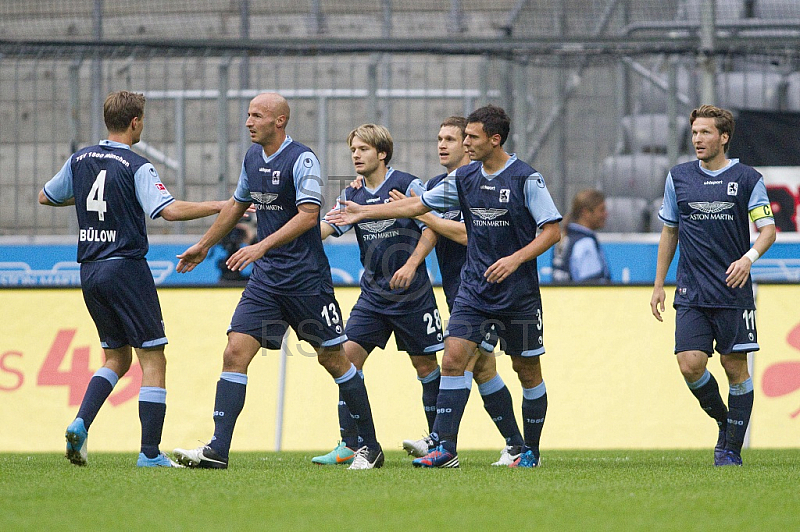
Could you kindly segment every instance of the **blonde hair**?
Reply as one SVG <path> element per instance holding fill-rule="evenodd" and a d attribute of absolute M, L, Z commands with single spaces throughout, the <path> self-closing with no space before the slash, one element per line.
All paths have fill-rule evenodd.
<path fill-rule="evenodd" d="M 383 162 L 388 165 L 393 153 L 393 139 L 388 129 L 383 126 L 374 124 L 363 124 L 350 132 L 347 139 L 348 146 L 352 146 L 353 137 L 357 137 L 365 143 L 373 147 L 379 152 L 384 152 L 386 156 Z"/>
<path fill-rule="evenodd" d="M 130 125 L 132 120 L 137 117 L 141 119 L 144 113 L 145 99 L 144 95 L 123 90 L 110 93 L 107 97 L 104 103 L 104 122 L 109 132 L 118 133 L 126 131 Z"/>

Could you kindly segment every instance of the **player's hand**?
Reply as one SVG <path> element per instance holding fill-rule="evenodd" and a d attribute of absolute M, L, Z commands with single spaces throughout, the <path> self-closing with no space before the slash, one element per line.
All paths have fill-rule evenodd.
<path fill-rule="evenodd" d="M 752 263 L 749 257 L 744 256 L 731 264 L 726 271 L 727 276 L 726 281 L 726 286 L 733 288 L 740 288 L 745 286 L 750 274 Z"/>
<path fill-rule="evenodd" d="M 416 273 L 416 268 L 412 267 L 407 263 L 397 270 L 390 281 L 390 289 L 406 289 L 410 287 Z"/>
<path fill-rule="evenodd" d="M 263 256 L 265 254 L 266 250 L 260 242 L 255 244 L 243 247 L 238 250 L 226 260 L 226 266 L 232 271 L 240 271 Z"/>
<path fill-rule="evenodd" d="M 359 175 L 357 175 L 355 179 L 349 184 L 350 187 L 354 189 L 360 189 L 363 185 L 364 180 L 363 176 Z"/>
<path fill-rule="evenodd" d="M 339 209 L 334 209 L 326 215 L 325 220 L 330 223 L 337 226 L 350 225 L 354 224 L 363 219 L 362 208 L 360 204 L 350 201 L 345 200 L 339 202 Z"/>
<path fill-rule="evenodd" d="M 243 216 L 246 219 L 250 219 L 251 215 L 255 214 L 257 211 L 255 204 L 251 203 L 247 210 L 245 212 Z"/>
<path fill-rule="evenodd" d="M 191 271 L 207 257 L 208 250 L 199 244 L 195 244 L 176 257 L 180 259 L 176 269 L 177 273 L 186 273 Z"/>
<path fill-rule="evenodd" d="M 489 283 L 501 283 L 518 269 L 521 263 L 513 254 L 502 258 L 497 261 L 488 268 L 485 273 L 484 276 Z"/>
<path fill-rule="evenodd" d="M 659 322 L 663 322 L 663 318 L 661 314 L 665 311 L 665 302 L 666 296 L 663 287 L 654 288 L 650 303 L 651 311 L 654 316 Z"/>

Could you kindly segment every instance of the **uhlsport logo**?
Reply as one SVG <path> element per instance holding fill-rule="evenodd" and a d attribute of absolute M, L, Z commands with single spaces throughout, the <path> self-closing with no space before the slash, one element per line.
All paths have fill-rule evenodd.
<path fill-rule="evenodd" d="M 470 212 L 477 218 L 473 220 L 473 225 L 480 226 L 508 226 L 511 224 L 506 220 L 496 220 L 496 218 L 503 216 L 509 211 L 507 209 L 485 208 L 470 208 Z"/>
<path fill-rule="evenodd" d="M 690 220 L 720 220 L 733 221 L 734 218 L 732 214 L 723 212 L 734 207 L 735 204 L 731 202 L 717 201 L 711 202 L 689 202 L 688 205 L 700 213 L 694 211 L 690 216 Z"/>
<path fill-rule="evenodd" d="M 270 205 L 278 198 L 278 194 L 274 193 L 253 192 L 249 193 L 257 205 L 256 206 L 256 210 L 283 210 L 283 207 L 279 205 Z"/>

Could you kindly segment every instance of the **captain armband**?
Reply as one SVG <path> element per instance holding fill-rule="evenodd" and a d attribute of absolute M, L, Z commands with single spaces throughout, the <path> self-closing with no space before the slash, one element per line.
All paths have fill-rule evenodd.
<path fill-rule="evenodd" d="M 758 220 L 765 218 L 773 218 L 773 214 L 770 205 L 763 205 L 749 211 L 749 215 L 751 222 L 755 222 Z"/>

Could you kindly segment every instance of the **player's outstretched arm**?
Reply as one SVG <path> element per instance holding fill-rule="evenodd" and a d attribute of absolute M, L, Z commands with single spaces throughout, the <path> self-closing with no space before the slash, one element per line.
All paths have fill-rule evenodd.
<path fill-rule="evenodd" d="M 176 269 L 179 273 L 186 273 L 191 271 L 204 260 L 211 247 L 232 230 L 247 210 L 251 203 L 238 203 L 234 198 L 230 198 L 219 211 L 219 215 L 197 244 L 193 245 L 181 254 L 176 257 L 180 259 Z"/>
<path fill-rule="evenodd" d="M 279 229 L 262 240 L 252 245 L 241 248 L 228 258 L 226 264 L 231 271 L 240 271 L 260 258 L 270 250 L 284 245 L 292 241 L 318 224 L 320 208 L 317 204 L 308 202 L 298 205 L 298 213 L 287 222 Z"/>
<path fill-rule="evenodd" d="M 484 276 L 489 283 L 499 283 L 503 281 L 518 269 L 520 265 L 541 255 L 560 240 L 561 236 L 560 226 L 558 222 L 550 222 L 542 226 L 540 234 L 533 239 L 530 243 L 511 255 L 501 258 L 489 267 L 485 272 Z"/>
<path fill-rule="evenodd" d="M 349 201 L 344 201 L 340 203 L 342 208 L 325 219 L 336 225 L 351 225 L 365 219 L 413 218 L 430 211 L 431 209 L 424 205 L 418 196 L 402 200 L 383 204 L 371 205 L 362 205 Z"/>
<path fill-rule="evenodd" d="M 750 275 L 750 271 L 753 263 L 757 258 L 765 253 L 776 240 L 776 227 L 773 223 L 758 228 L 759 234 L 752 248 L 757 254 L 752 258 L 746 254 L 731 264 L 726 271 L 727 276 L 726 283 L 728 287 L 739 288 L 745 286 L 747 280 Z M 752 251 L 747 252 L 752 254 Z"/>
<path fill-rule="evenodd" d="M 467 235 L 465 225 L 459 221 L 442 218 L 430 212 L 417 216 L 416 219 L 423 223 L 437 234 L 465 246 L 467 245 Z M 397 190 L 393 190 L 389 192 L 393 202 L 407 198 L 404 194 Z M 411 196 L 417 196 L 415 192 L 411 190 Z"/>
<path fill-rule="evenodd" d="M 160 213 L 161 217 L 168 221 L 186 221 L 209 216 L 219 213 L 227 203 L 227 201 L 218 201 L 190 202 L 178 200 L 166 206 Z"/>
<path fill-rule="evenodd" d="M 657 256 L 657 266 L 653 292 L 650 304 L 652 313 L 658 321 L 663 322 L 662 314 L 665 310 L 665 303 L 666 297 L 664 285 L 668 269 L 674 257 L 678 243 L 678 228 L 664 225 L 660 238 Z"/>

